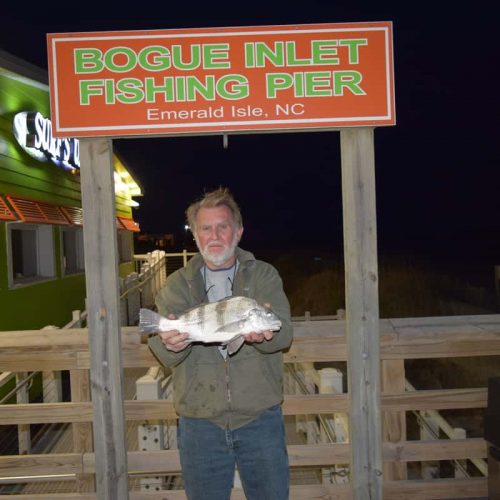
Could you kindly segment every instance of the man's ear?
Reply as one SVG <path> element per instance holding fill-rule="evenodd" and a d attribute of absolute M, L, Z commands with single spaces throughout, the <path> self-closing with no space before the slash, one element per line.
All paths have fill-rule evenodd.
<path fill-rule="evenodd" d="M 237 234 L 238 238 L 238 242 L 240 241 L 244 230 L 244 228 L 242 227 L 238 229 Z"/>

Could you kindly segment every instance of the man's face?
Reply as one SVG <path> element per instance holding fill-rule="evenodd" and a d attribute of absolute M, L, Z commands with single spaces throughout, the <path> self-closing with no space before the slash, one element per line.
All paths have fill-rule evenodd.
<path fill-rule="evenodd" d="M 209 208 L 200 208 L 197 214 L 196 221 L 195 239 L 198 247 L 208 266 L 213 269 L 229 267 L 234 264 L 234 250 L 240 239 L 243 232 L 243 228 L 237 228 L 230 209 L 224 205 L 219 207 Z"/>

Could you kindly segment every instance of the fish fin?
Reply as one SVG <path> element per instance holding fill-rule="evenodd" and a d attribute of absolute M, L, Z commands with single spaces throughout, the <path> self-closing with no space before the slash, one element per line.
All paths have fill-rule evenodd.
<path fill-rule="evenodd" d="M 241 332 L 244 325 L 241 320 L 238 320 L 231 323 L 228 323 L 219 327 L 214 333 L 224 332 L 225 333 L 232 333 L 237 334 Z"/>
<path fill-rule="evenodd" d="M 141 308 L 139 318 L 139 330 L 143 333 L 156 333 L 160 331 L 159 327 L 161 319 L 165 319 L 161 315 L 149 309 Z"/>
<path fill-rule="evenodd" d="M 246 339 L 242 335 L 237 337 L 230 341 L 227 345 L 227 351 L 229 355 L 231 355 L 237 352 L 240 348 Z"/>

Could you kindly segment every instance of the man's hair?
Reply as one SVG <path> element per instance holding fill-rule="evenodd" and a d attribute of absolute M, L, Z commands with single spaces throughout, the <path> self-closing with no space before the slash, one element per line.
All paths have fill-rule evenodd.
<path fill-rule="evenodd" d="M 192 232 L 194 233 L 196 229 L 196 219 L 198 212 L 201 208 L 214 208 L 222 206 L 226 206 L 232 213 L 233 219 L 238 228 L 242 228 L 242 218 L 240 210 L 231 193 L 228 188 L 219 187 L 218 189 L 204 194 L 200 199 L 193 203 L 187 208 L 186 213 L 187 222 Z"/>

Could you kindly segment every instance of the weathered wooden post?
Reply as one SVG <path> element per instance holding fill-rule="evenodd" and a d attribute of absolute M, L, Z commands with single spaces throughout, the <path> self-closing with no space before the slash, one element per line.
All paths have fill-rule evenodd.
<path fill-rule="evenodd" d="M 107 139 L 83 139 L 80 144 L 82 205 L 84 214 L 84 241 L 89 339 L 89 346 L 91 358 L 91 389 L 93 408 L 93 426 L 97 495 L 99 499 L 114 500 L 128 500 L 128 475 L 123 398 L 123 379 L 122 375 L 119 284 L 114 184 L 111 141 Z"/>
<path fill-rule="evenodd" d="M 354 500 L 382 499 L 382 464 L 381 441 L 379 329 L 378 282 L 374 155 L 373 128 L 341 129 L 342 188 L 344 223 L 344 249 L 346 284 L 346 329 L 348 352 L 348 383 L 350 398 L 351 485 Z"/>

